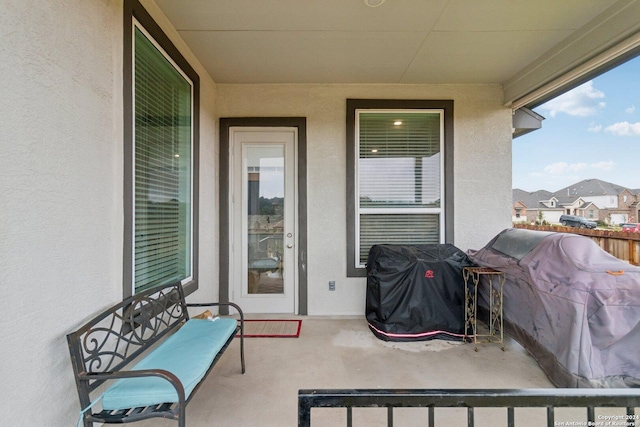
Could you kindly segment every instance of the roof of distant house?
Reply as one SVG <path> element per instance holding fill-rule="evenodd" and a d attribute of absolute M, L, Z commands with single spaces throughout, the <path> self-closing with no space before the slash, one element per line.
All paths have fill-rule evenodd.
<path fill-rule="evenodd" d="M 529 209 L 539 209 L 537 208 L 550 209 L 540 202 L 547 201 L 553 198 L 557 200 L 559 207 L 573 204 L 582 197 L 590 197 L 607 195 L 612 196 L 617 196 L 625 190 L 629 191 L 633 194 L 640 195 L 640 189 L 629 189 L 623 186 L 597 179 L 586 179 L 556 191 L 552 192 L 545 190 L 538 190 L 534 192 L 529 192 L 519 189 L 513 189 L 512 192 L 513 203 L 520 201 Z M 585 208 L 590 203 L 583 200 L 581 208 Z"/>
<path fill-rule="evenodd" d="M 549 200 L 553 197 L 552 193 L 546 190 L 540 190 L 533 192 L 527 192 L 523 190 L 519 189 L 513 189 L 512 191 L 513 203 L 520 201 L 528 208 L 533 209 L 538 208 L 540 201 L 545 200 Z"/>
<path fill-rule="evenodd" d="M 614 195 L 616 196 L 626 189 L 626 187 L 597 179 L 586 179 L 556 191 L 553 193 L 556 197 L 569 198 L 588 197 L 607 195 Z"/>

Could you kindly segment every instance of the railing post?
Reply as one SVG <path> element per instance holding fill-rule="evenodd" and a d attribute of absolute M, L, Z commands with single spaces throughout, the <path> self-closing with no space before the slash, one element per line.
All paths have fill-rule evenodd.
<path fill-rule="evenodd" d="M 508 427 L 515 427 L 515 420 L 514 413 L 514 409 L 513 407 L 509 407 L 507 408 L 508 422 Z"/>
<path fill-rule="evenodd" d="M 549 427 L 553 427 L 555 418 L 554 415 L 554 407 L 552 406 L 548 406 L 547 409 L 547 426 Z"/>
<path fill-rule="evenodd" d="M 307 397 L 299 394 L 298 401 L 298 427 L 311 427 L 311 403 Z"/>

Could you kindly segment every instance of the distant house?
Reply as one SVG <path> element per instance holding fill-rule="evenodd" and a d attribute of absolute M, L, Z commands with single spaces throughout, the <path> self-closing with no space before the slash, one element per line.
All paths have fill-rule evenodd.
<path fill-rule="evenodd" d="M 630 204 L 629 208 L 633 215 L 629 218 L 629 222 L 640 222 L 640 189 L 633 189 L 629 190 L 636 200 Z"/>
<path fill-rule="evenodd" d="M 527 220 L 527 207 L 522 201 L 516 200 L 518 201 L 514 201 L 512 212 L 512 218 L 513 222 L 523 222 Z"/>
<path fill-rule="evenodd" d="M 579 211 L 579 216 L 581 216 L 594 221 L 603 220 L 600 214 L 600 210 L 597 205 L 592 202 L 585 202 L 580 206 Z"/>
<path fill-rule="evenodd" d="M 533 222 L 541 218 L 549 222 L 559 222 L 559 216 L 563 214 L 563 209 L 557 205 L 558 201 L 551 192 L 544 190 L 540 190 L 533 192 L 529 192 L 519 189 L 513 189 L 513 203 L 512 218 L 513 222 Z"/>
<path fill-rule="evenodd" d="M 613 224 L 619 224 L 627 222 L 637 222 L 640 214 L 640 190 L 632 190 L 622 186 L 597 179 L 587 179 L 553 192 L 542 190 L 530 193 L 519 189 L 513 189 L 513 207 L 512 218 L 514 222 L 533 222 L 541 217 L 549 223 L 559 223 L 559 217 L 563 214 L 577 215 L 593 220 Z"/>

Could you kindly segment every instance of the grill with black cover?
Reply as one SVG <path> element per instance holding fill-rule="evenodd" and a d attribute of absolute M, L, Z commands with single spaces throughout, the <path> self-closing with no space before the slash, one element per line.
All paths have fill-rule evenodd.
<path fill-rule="evenodd" d="M 373 245 L 368 255 L 367 272 L 366 317 L 369 327 L 377 338 L 387 341 L 420 341 L 434 339 L 462 340 L 464 336 L 464 283 L 462 273 L 463 267 L 473 265 L 465 253 L 451 244 L 408 245 L 385 245 Z"/>

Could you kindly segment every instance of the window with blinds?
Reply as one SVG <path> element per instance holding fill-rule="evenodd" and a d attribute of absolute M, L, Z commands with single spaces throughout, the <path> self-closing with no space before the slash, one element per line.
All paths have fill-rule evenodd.
<path fill-rule="evenodd" d="M 193 84 L 144 31 L 136 26 L 134 32 L 134 93 L 133 104 L 134 122 L 133 221 L 134 225 L 133 272 L 134 289 L 136 293 L 152 287 L 168 283 L 188 280 L 192 273 L 192 160 L 193 156 L 192 139 L 192 96 Z"/>
<path fill-rule="evenodd" d="M 388 111 L 366 110 L 356 110 L 356 211 L 356 267 L 361 268 L 365 266 L 369 250 L 374 244 L 418 244 L 439 243 L 443 242 L 443 197 L 442 193 L 443 151 L 443 113 L 439 110 L 392 110 Z"/>

